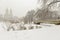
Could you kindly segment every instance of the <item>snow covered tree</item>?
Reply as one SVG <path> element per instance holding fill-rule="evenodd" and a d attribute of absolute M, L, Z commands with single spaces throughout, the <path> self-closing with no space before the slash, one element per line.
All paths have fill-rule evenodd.
<path fill-rule="evenodd" d="M 33 20 L 33 18 L 35 11 L 33 10 L 29 11 L 28 11 L 24 19 L 24 22 L 27 23 L 31 23 Z"/>

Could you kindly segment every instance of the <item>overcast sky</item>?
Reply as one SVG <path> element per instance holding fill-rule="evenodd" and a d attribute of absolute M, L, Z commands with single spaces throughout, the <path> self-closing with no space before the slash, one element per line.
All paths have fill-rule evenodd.
<path fill-rule="evenodd" d="M 4 14 L 6 9 L 7 8 L 11 8 L 13 12 L 14 15 L 20 17 L 24 16 L 25 14 L 26 16 L 26 13 L 28 10 L 35 9 L 37 4 L 37 0 L 0 0 L 0 14 Z"/>

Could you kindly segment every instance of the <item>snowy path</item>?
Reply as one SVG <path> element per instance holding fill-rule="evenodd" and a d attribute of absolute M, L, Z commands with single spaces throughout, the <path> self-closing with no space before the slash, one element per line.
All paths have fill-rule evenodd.
<path fill-rule="evenodd" d="M 60 26 L 56 26 L 54 27 L 49 27 L 38 29 L 28 30 L 20 31 L 16 31 L 12 32 L 14 31 L 6 32 L 0 32 L 0 40 L 60 40 Z"/>

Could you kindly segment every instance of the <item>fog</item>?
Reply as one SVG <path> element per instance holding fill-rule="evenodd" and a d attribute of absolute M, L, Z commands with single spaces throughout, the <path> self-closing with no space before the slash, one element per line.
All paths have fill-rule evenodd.
<path fill-rule="evenodd" d="M 36 9 L 37 5 L 37 0 L 0 0 L 0 14 L 4 14 L 6 9 L 7 8 L 11 8 L 13 12 L 13 15 L 16 16 L 20 17 L 25 16 L 27 11 L 34 9 Z"/>

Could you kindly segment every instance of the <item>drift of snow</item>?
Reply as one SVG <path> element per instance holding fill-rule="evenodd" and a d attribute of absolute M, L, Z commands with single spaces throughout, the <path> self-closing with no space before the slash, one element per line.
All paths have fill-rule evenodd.
<path fill-rule="evenodd" d="M 0 32 L 3 31 L 8 31 L 6 30 L 7 28 L 7 27 L 5 23 L 4 22 L 0 22 Z"/>
<path fill-rule="evenodd" d="M 38 29 L 29 30 L 17 31 L 4 32 L 0 32 L 0 40 L 60 40 L 60 25 L 56 26 L 58 25 L 50 27 L 49 27 Z"/>
<path fill-rule="evenodd" d="M 42 26 L 43 28 L 38 29 L 26 30 L 14 31 L 7 31 L 9 32 L 5 31 L 4 27 L 5 28 L 7 29 L 6 24 L 4 22 L 0 22 L 0 40 L 60 40 L 60 25 L 48 24 L 42 24 L 37 26 Z M 35 24 L 34 26 L 36 26 Z M 3 31 L 4 31 L 4 32 L 3 33 Z"/>

